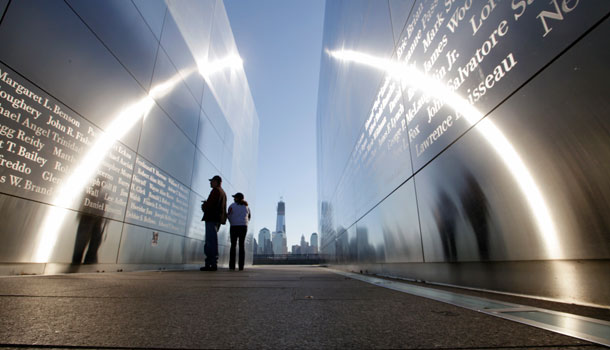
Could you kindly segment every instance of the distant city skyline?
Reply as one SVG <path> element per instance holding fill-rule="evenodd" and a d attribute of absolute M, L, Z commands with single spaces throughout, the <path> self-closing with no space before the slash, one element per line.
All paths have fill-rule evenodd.
<path fill-rule="evenodd" d="M 292 245 L 290 252 L 290 254 L 318 254 L 317 234 L 315 232 L 311 234 L 309 243 L 306 239 L 305 234 L 301 235 L 300 242 L 299 244 Z"/>
<path fill-rule="evenodd" d="M 308 235 L 318 231 L 317 202 L 316 123 L 317 100 L 320 60 L 322 52 L 322 37 L 325 2 L 321 0 L 298 1 L 272 0 L 248 1 L 224 0 L 225 6 L 260 120 L 258 168 L 255 194 L 245 194 L 249 199 L 253 217 L 251 232 L 257 233 L 264 227 L 276 231 L 276 206 L 281 196 L 286 204 L 285 223 L 287 227 L 287 243 L 288 247 L 299 243 L 301 235 Z"/>
<path fill-rule="evenodd" d="M 289 250 L 286 245 L 286 241 L 283 239 L 284 233 L 280 231 L 274 231 L 273 233 L 267 228 L 265 227 L 260 230 L 255 238 L 254 254 L 261 254 L 265 255 L 274 254 L 319 254 L 319 244 L 317 232 L 314 232 L 309 236 L 310 238 L 308 242 L 305 234 L 301 234 L 300 243 L 291 246 Z M 275 237 L 275 246 L 272 240 L 272 236 Z"/>

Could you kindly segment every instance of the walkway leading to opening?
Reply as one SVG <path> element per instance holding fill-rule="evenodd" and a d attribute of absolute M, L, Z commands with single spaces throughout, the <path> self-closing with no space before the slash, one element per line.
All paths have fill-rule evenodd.
<path fill-rule="evenodd" d="M 309 266 L 256 266 L 239 273 L 222 269 L 217 272 L 184 271 L 180 272 L 141 272 L 12 277 L 0 277 L 0 348 L 97 348 L 106 349 L 129 348 L 181 349 L 210 348 L 370 348 L 443 349 L 602 349 L 599 345 L 442 302 L 378 286 L 335 273 L 328 269 Z"/>

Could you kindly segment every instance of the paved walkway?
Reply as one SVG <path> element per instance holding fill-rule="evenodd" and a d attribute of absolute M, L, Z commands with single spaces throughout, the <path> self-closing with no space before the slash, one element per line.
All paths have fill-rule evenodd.
<path fill-rule="evenodd" d="M 580 340 L 435 301 L 376 286 L 336 274 L 323 267 L 253 267 L 241 272 L 222 270 L 215 272 L 143 272 L 14 277 L 0 278 L 0 349 L 15 347 L 42 348 L 147 348 L 170 349 L 217 348 L 373 348 L 444 349 L 599 349 L 603 347 Z"/>

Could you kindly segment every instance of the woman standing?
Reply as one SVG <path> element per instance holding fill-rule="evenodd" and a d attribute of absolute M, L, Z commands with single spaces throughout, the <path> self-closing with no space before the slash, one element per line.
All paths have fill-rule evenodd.
<path fill-rule="evenodd" d="M 244 199 L 244 195 L 239 192 L 233 195 L 234 201 L 228 208 L 228 218 L 231 225 L 230 228 L 230 238 L 231 240 L 229 270 L 235 270 L 235 257 L 237 240 L 239 239 L 239 271 L 243 270 L 245 258 L 245 249 L 244 244 L 247 231 L 247 226 L 251 216 L 250 210 L 247 203 Z"/>

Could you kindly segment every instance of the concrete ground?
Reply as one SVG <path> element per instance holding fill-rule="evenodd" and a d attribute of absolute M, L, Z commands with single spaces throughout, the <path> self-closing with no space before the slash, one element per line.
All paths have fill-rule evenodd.
<path fill-rule="evenodd" d="M 93 349 L 143 348 L 166 349 L 225 348 L 380 348 L 435 349 L 597 349 L 604 348 L 584 341 L 431 300 L 395 291 L 347 278 L 320 267 L 286 266 L 263 267 L 257 266 L 238 272 L 223 270 L 215 272 L 186 271 L 182 272 L 134 272 L 45 276 L 0 277 L 0 348 L 84 348 Z"/>

